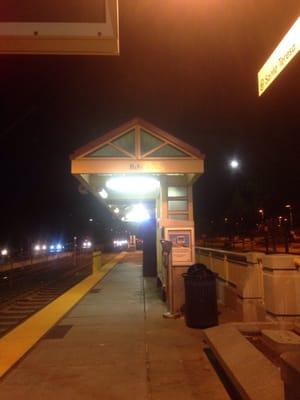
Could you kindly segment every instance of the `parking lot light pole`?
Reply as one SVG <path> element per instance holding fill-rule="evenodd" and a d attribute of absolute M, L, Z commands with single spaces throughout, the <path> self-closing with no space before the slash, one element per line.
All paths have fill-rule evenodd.
<path fill-rule="evenodd" d="M 259 209 L 258 211 L 261 217 L 261 222 L 263 225 L 264 221 L 264 210 L 263 209 Z"/>
<path fill-rule="evenodd" d="M 294 229 L 293 228 L 293 219 L 292 206 L 290 204 L 286 204 L 288 205 L 285 205 L 285 209 L 286 207 L 289 211 L 289 216 L 290 230 Z"/>

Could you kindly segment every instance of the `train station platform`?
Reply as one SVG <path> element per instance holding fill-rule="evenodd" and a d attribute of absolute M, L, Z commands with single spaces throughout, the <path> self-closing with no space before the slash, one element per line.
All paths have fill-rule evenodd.
<path fill-rule="evenodd" d="M 142 253 L 130 253 L 105 276 L 53 327 L 36 344 L 0 381 L 0 400 L 59 400 L 63 399 L 80 400 L 102 399 L 107 400 L 195 400 L 199 399 L 225 400 L 230 398 L 203 351 L 205 346 L 201 331 L 187 328 L 182 318 L 174 320 L 165 319 L 161 316 L 166 310 L 166 306 L 160 299 L 154 278 L 142 278 Z"/>

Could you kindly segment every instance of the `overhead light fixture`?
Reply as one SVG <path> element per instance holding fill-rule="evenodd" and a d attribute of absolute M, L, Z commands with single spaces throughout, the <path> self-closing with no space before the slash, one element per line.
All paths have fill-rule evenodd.
<path fill-rule="evenodd" d="M 101 198 L 105 199 L 108 197 L 108 193 L 107 192 L 104 188 L 102 189 L 98 192 L 101 197 Z"/>
<path fill-rule="evenodd" d="M 159 188 L 160 184 L 158 180 L 152 177 L 138 176 L 126 176 L 122 177 L 118 177 L 110 178 L 106 183 L 106 187 L 111 190 L 121 193 L 137 194 L 141 195 L 144 194 L 149 193 Z"/>
<path fill-rule="evenodd" d="M 233 158 L 230 162 L 230 166 L 232 169 L 236 169 L 238 168 L 240 164 L 238 160 L 234 159 Z"/>
<path fill-rule="evenodd" d="M 115 208 L 114 211 L 114 213 L 118 214 L 120 212 L 119 208 Z"/>
<path fill-rule="evenodd" d="M 146 221 L 150 219 L 150 215 L 148 210 L 147 210 L 143 204 L 135 204 L 137 205 L 133 205 L 131 209 L 126 215 L 126 220 L 129 222 L 141 222 Z"/>

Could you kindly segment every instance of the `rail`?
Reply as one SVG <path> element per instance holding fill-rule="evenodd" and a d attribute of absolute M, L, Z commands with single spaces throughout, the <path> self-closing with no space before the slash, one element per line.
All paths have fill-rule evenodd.
<path fill-rule="evenodd" d="M 21 268 L 34 265 L 56 260 L 59 259 L 73 256 L 74 252 L 68 251 L 69 252 L 64 252 L 52 254 L 48 254 L 35 256 L 33 255 L 23 257 L 26 258 L 22 260 L 10 258 L 5 261 L 1 266 L 0 264 L 0 272 L 3 272 L 14 269 Z"/>

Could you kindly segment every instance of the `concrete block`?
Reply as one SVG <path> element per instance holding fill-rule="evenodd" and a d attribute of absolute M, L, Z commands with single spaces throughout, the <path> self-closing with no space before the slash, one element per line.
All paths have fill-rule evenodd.
<path fill-rule="evenodd" d="M 217 298 L 218 302 L 225 305 L 226 304 L 225 297 L 225 292 L 227 285 L 227 283 L 220 279 L 217 279 L 216 282 L 217 294 Z"/>
<path fill-rule="evenodd" d="M 225 285 L 227 286 L 224 286 L 224 305 L 225 305 L 235 310 L 237 310 L 237 296 L 236 289 L 233 287 L 229 285 Z"/>
<path fill-rule="evenodd" d="M 262 256 L 266 255 L 264 254 L 266 253 L 256 252 L 250 252 L 246 253 L 246 258 L 248 263 L 255 264 L 260 264 L 261 262 Z"/>
<path fill-rule="evenodd" d="M 226 325 L 215 327 L 204 330 L 204 334 L 209 345 L 227 374 L 239 392 L 242 399 L 253 400 L 284 400 L 284 395 L 283 384 L 280 377 L 280 373 L 276 366 L 274 365 L 243 336 L 236 328 Z"/>
<path fill-rule="evenodd" d="M 279 354 L 290 351 L 300 351 L 300 336 L 293 332 L 289 330 L 271 330 L 267 329 L 262 331 L 262 338 L 266 345 L 272 350 Z"/>
<path fill-rule="evenodd" d="M 295 255 L 279 254 L 274 254 L 272 255 L 264 255 L 262 256 L 262 260 L 263 268 L 274 269 L 295 269 Z"/>
<path fill-rule="evenodd" d="M 294 325 L 293 329 L 299 336 L 300 334 L 300 323 L 298 322 L 297 321 Z"/>
<path fill-rule="evenodd" d="M 273 270 L 275 271 L 264 271 L 263 277 L 264 287 L 264 296 L 266 311 L 276 316 L 292 316 L 296 317 L 300 315 L 300 272 L 295 270 L 279 271 Z"/>
<path fill-rule="evenodd" d="M 300 352 L 296 352 L 286 352 L 281 355 L 281 377 L 284 382 L 284 386 L 285 400 L 300 400 Z"/>
<path fill-rule="evenodd" d="M 244 299 L 237 297 L 237 310 L 239 315 L 241 315 L 241 319 L 246 322 L 255 321 L 264 321 L 265 319 L 265 315 L 263 305 L 261 300 L 251 299 Z"/>

